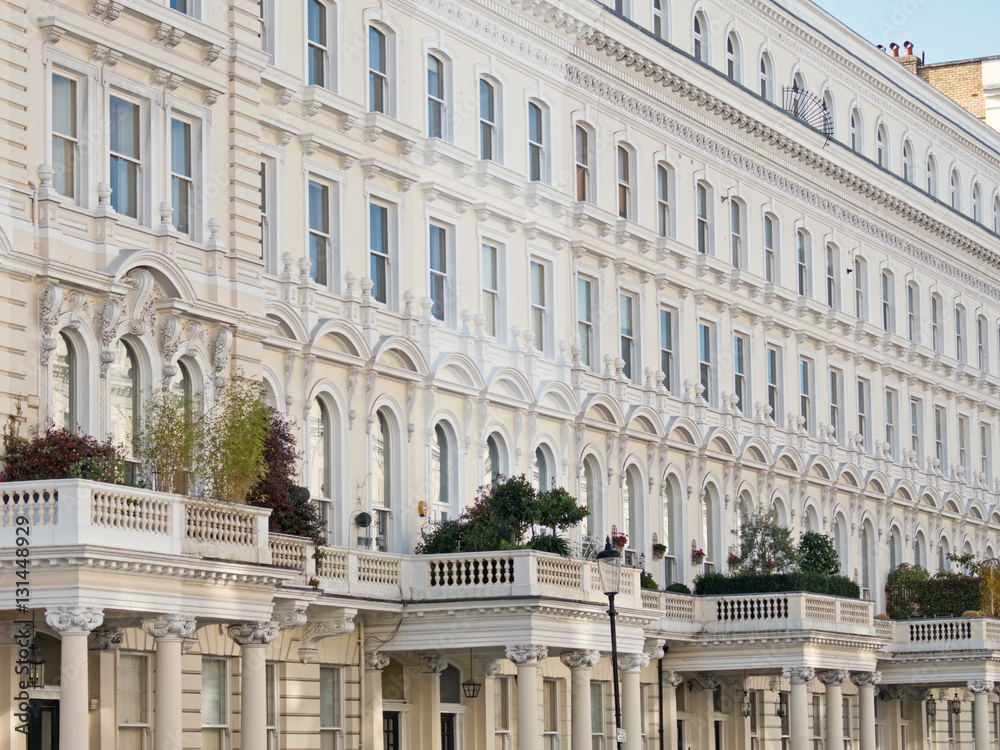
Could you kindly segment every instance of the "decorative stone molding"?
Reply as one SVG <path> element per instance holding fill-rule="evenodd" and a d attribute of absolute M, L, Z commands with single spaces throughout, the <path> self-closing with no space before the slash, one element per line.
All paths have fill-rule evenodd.
<path fill-rule="evenodd" d="M 499 674 L 502 670 L 502 659 L 476 659 L 474 663 L 475 665 L 475 672 L 485 678 L 492 678 Z"/>
<path fill-rule="evenodd" d="M 819 672 L 816 676 L 825 686 L 835 685 L 839 685 L 847 681 L 850 677 L 850 672 L 847 670 L 828 670 L 830 671 Z"/>
<path fill-rule="evenodd" d="M 124 638 L 124 628 L 106 625 L 101 625 L 93 630 L 89 636 L 88 649 L 98 651 L 116 651 L 122 646 Z"/>
<path fill-rule="evenodd" d="M 303 626 L 301 644 L 298 652 L 300 660 L 304 663 L 310 663 L 317 655 L 317 642 L 323 638 L 347 634 L 353 631 L 355 626 L 354 619 L 356 611 L 352 609 L 338 617 L 330 617 L 324 620 L 308 622 Z"/>
<path fill-rule="evenodd" d="M 968 691 L 974 694 L 990 693 L 994 688 L 994 682 L 990 680 L 970 680 L 967 684 Z"/>
<path fill-rule="evenodd" d="M 856 686 L 861 687 L 869 686 L 873 687 L 881 682 L 882 676 L 881 672 L 876 671 L 874 672 L 866 672 L 853 674 L 850 679 Z"/>
<path fill-rule="evenodd" d="M 533 666 L 547 657 L 548 653 L 547 647 L 539 645 L 526 644 L 522 645 L 507 646 L 506 650 L 506 658 L 519 666 Z"/>
<path fill-rule="evenodd" d="M 684 681 L 683 675 L 679 672 L 675 671 L 664 671 L 662 679 L 662 683 L 664 687 L 676 688 L 681 686 Z"/>
<path fill-rule="evenodd" d="M 627 672 L 638 671 L 646 667 L 650 662 L 650 655 L 644 652 L 625 654 L 618 654 L 618 663 L 619 669 L 623 672 Z"/>
<path fill-rule="evenodd" d="M 369 672 L 382 672 L 389 663 L 389 657 L 387 652 L 377 651 L 365 651 L 365 670 Z"/>
<path fill-rule="evenodd" d="M 230 625 L 227 631 L 229 637 L 242 647 L 252 645 L 266 645 L 274 641 L 279 633 L 279 627 L 277 621 L 262 621 L 246 622 Z"/>
<path fill-rule="evenodd" d="M 560 656 L 560 659 L 563 664 L 572 670 L 587 669 L 593 668 L 600 660 L 601 656 L 601 652 L 595 649 L 588 649 L 586 650 L 580 650 L 563 652 Z"/>
<path fill-rule="evenodd" d="M 274 615 L 278 623 L 280 630 L 286 630 L 304 626 L 307 622 L 306 605 L 295 602 L 285 606 L 275 608 Z"/>
<path fill-rule="evenodd" d="M 168 614 L 142 621 L 142 630 L 156 639 L 183 640 L 191 638 L 197 628 L 196 619 L 180 614 Z"/>
<path fill-rule="evenodd" d="M 930 700 L 934 700 L 934 697 L 932 689 L 925 687 L 921 687 L 917 688 L 910 688 L 912 697 L 916 701 L 921 702 Z"/>
<path fill-rule="evenodd" d="M 88 634 L 103 623 L 104 616 L 102 610 L 94 607 L 66 606 L 59 606 L 52 608 L 47 608 L 45 616 L 46 622 L 51 628 L 61 633 L 69 633 Z"/>
<path fill-rule="evenodd" d="M 698 673 L 693 676 L 689 683 L 689 689 L 693 692 L 709 691 L 714 690 L 722 683 L 716 674 L 706 674 Z"/>
<path fill-rule="evenodd" d="M 902 700 L 906 695 L 906 690 L 905 686 L 897 685 L 888 685 L 881 688 L 882 692 L 891 700 Z"/>
<path fill-rule="evenodd" d="M 794 667 L 784 669 L 782 673 L 782 677 L 788 680 L 793 684 L 798 684 L 811 682 L 815 678 L 816 674 L 815 669 L 811 667 Z"/>
<path fill-rule="evenodd" d="M 427 652 L 419 655 L 420 663 L 420 672 L 423 674 L 432 674 L 439 675 L 447 666 L 447 661 L 444 655 L 436 652 Z"/>

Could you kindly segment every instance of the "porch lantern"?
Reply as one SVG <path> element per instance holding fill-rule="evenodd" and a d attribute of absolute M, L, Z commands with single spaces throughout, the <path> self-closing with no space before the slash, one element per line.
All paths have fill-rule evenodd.
<path fill-rule="evenodd" d="M 936 700 L 932 697 L 926 701 L 926 713 L 928 717 L 932 717 L 936 716 Z"/>
<path fill-rule="evenodd" d="M 480 692 L 482 685 L 474 680 L 474 663 L 471 650 L 470 651 L 470 679 L 462 683 L 461 686 L 465 697 L 471 699 L 477 698 Z"/>
<path fill-rule="evenodd" d="M 950 709 L 952 714 L 957 715 L 961 714 L 961 702 L 959 698 L 958 693 L 956 691 L 954 698 L 950 703 Z"/>
<path fill-rule="evenodd" d="M 740 705 L 740 715 L 745 718 L 750 717 L 752 712 L 751 709 L 751 705 L 748 692 L 744 690 L 742 701 Z"/>
<path fill-rule="evenodd" d="M 621 721 L 618 664 L 615 618 L 617 613 L 614 607 L 614 598 L 619 593 L 622 563 L 621 553 L 612 547 L 610 538 L 606 537 L 605 548 L 597 554 L 596 559 L 602 591 L 609 598 L 609 610 L 612 657 L 613 681 L 615 709 L 616 737 L 616 747 L 621 750 L 622 742 L 628 741 L 623 738 Z"/>
<path fill-rule="evenodd" d="M 776 705 L 775 715 L 780 718 L 783 719 L 787 718 L 788 712 L 788 705 L 780 700 Z"/>
<path fill-rule="evenodd" d="M 44 669 L 45 659 L 33 638 L 29 646 L 27 660 L 28 670 L 27 681 L 29 689 L 35 689 L 44 687 Z"/>

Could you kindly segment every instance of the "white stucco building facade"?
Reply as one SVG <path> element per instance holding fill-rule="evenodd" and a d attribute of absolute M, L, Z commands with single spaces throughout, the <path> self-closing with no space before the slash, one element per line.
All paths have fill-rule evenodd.
<path fill-rule="evenodd" d="M 615 737 L 607 611 L 592 562 L 523 551 L 427 558 L 410 554 L 425 523 L 457 516 L 494 473 L 526 474 L 542 487 L 564 486 L 592 509 L 573 541 L 578 552 L 615 529 L 628 534 L 627 557 L 665 586 L 726 565 L 741 508 L 773 509 L 793 534 L 817 529 L 834 537 L 843 571 L 864 589 L 863 602 L 809 594 L 701 598 L 639 589 L 638 569 L 629 569 L 618 605 L 625 748 L 996 748 L 1000 742 L 1000 703 L 994 691 L 1000 624 L 986 618 L 885 622 L 885 574 L 903 561 L 936 570 L 950 551 L 994 558 L 1000 543 L 1000 399 L 1000 135 L 810 3 L 627 0 L 616 8 L 585 0 L 185 1 L 31 2 L 8 5 L 0 166 L 0 393 L 5 414 L 21 399 L 28 421 L 123 437 L 145 391 L 166 382 L 211 395 L 237 369 L 264 381 L 270 402 L 297 423 L 303 476 L 328 524 L 328 547 L 267 533 L 267 512 L 80 480 L 4 484 L 0 526 L 6 646 L 0 648 L 0 748 L 27 748 L 18 707 L 29 700 L 37 739 L 47 721 L 63 748 L 294 750 L 612 749 Z M 42 683 L 20 699 L 16 618 L 33 618 L 46 662 Z M 18 553 L 18 529 L 30 527 L 30 557 Z M 480 682 L 478 698 L 464 698 L 461 682 Z"/>

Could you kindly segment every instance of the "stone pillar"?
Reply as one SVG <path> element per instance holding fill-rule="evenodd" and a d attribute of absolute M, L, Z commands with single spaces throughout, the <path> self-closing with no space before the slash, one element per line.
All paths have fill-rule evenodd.
<path fill-rule="evenodd" d="M 481 713 L 481 719 L 476 723 L 477 729 L 475 747 L 486 748 L 493 747 L 495 743 L 496 719 L 497 676 L 502 671 L 502 660 L 498 658 L 476 658 L 474 662 L 476 675 L 482 677 L 483 683 L 480 700 L 474 702 L 474 709 L 477 713 Z"/>
<path fill-rule="evenodd" d="M 378 651 L 365 651 L 365 693 L 363 697 L 362 720 L 364 727 L 361 735 L 368 740 L 363 745 L 371 750 L 382 750 L 384 737 L 383 730 L 382 681 L 382 671 L 389 663 L 389 657 L 386 652 Z"/>
<path fill-rule="evenodd" d="M 791 686 L 789 698 L 789 718 L 791 746 L 795 748 L 806 748 L 809 743 L 809 704 L 808 685 L 815 676 L 815 670 L 810 667 L 797 667 L 784 670 L 783 677 L 789 680 Z"/>
<path fill-rule="evenodd" d="M 990 750 L 990 725 L 989 717 L 990 709 L 990 694 L 995 686 L 992 680 L 974 680 L 968 682 L 967 686 L 969 691 L 973 693 L 974 697 L 973 717 L 975 742 L 974 750 Z"/>
<path fill-rule="evenodd" d="M 881 672 L 873 672 L 869 673 L 859 673 L 852 676 L 851 681 L 859 688 L 859 708 L 860 720 L 859 724 L 860 750 L 875 750 L 876 744 L 875 710 L 874 705 L 874 688 L 881 680 Z"/>
<path fill-rule="evenodd" d="M 721 750 L 715 746 L 714 735 L 715 712 L 714 707 L 714 692 L 721 684 L 719 677 L 713 673 L 697 673 L 692 677 L 690 685 L 691 693 L 688 697 L 695 705 L 688 705 L 688 711 L 694 715 L 694 720 L 688 724 L 689 731 L 688 744 L 693 748 L 703 748 L 707 750 Z"/>
<path fill-rule="evenodd" d="M 420 654 L 420 670 L 425 687 L 424 700 L 428 709 L 426 721 L 422 722 L 421 747 L 430 750 L 441 750 L 440 674 L 447 666 L 447 662 L 443 655 L 435 652 Z"/>
<path fill-rule="evenodd" d="M 539 696 L 537 671 L 539 662 L 547 657 L 547 647 L 538 645 L 526 644 L 506 647 L 506 655 L 517 667 L 517 727 L 516 750 L 537 750 L 541 745 L 541 726 L 539 720 Z"/>
<path fill-rule="evenodd" d="M 930 723 L 927 713 L 927 701 L 934 701 L 933 691 L 929 688 L 910 688 L 914 712 L 911 719 L 910 728 L 910 732 L 911 736 L 917 738 L 921 744 L 916 747 L 922 747 L 924 740 L 928 735 L 930 730 Z"/>
<path fill-rule="evenodd" d="M 89 678 L 92 687 L 91 699 L 97 698 L 99 709 L 91 723 L 91 746 L 101 748 L 116 746 L 118 733 L 114 707 L 115 703 L 116 678 L 115 655 L 124 642 L 124 628 L 108 625 L 106 620 L 102 625 L 91 632 L 88 639 L 88 648 L 97 658 L 90 661 L 91 670 Z"/>
<path fill-rule="evenodd" d="M 661 688 L 663 697 L 663 714 L 661 718 L 664 734 L 664 745 L 667 750 L 675 750 L 678 746 L 676 689 L 683 684 L 683 676 L 677 671 L 663 671 Z"/>
<path fill-rule="evenodd" d="M 76 606 L 60 606 L 46 609 L 46 622 L 53 629 L 61 634 L 59 741 L 61 747 L 85 750 L 89 747 L 89 714 L 88 635 L 103 623 L 103 611 L 97 608 Z"/>
<path fill-rule="evenodd" d="M 181 661 L 183 641 L 193 635 L 196 629 L 196 620 L 176 613 L 144 620 L 142 624 L 142 630 L 155 639 L 156 662 L 155 677 L 154 733 L 153 744 L 154 750 L 182 750 L 182 670 Z"/>
<path fill-rule="evenodd" d="M 906 695 L 906 690 L 903 686 L 895 685 L 889 685 L 881 688 L 892 703 L 888 712 L 888 737 L 884 745 L 889 748 L 902 748 L 902 722 L 903 718 L 902 711 L 903 706 L 902 702 Z M 919 737 L 922 735 L 914 734 L 916 727 L 915 722 L 911 722 L 910 737 Z"/>
<path fill-rule="evenodd" d="M 816 676 L 826 687 L 826 731 L 825 748 L 838 748 L 842 745 L 843 735 L 843 717 L 842 684 L 849 678 L 850 674 L 847 670 L 833 670 L 820 673 Z"/>
<path fill-rule="evenodd" d="M 592 724 L 590 690 L 590 672 L 600 659 L 600 651 L 594 649 L 565 652 L 560 657 L 561 662 L 571 670 L 571 750 L 592 750 Z"/>
<path fill-rule="evenodd" d="M 228 627 L 228 634 L 241 648 L 240 750 L 267 750 L 266 706 L 266 646 L 277 638 L 279 630 L 278 622 L 273 621 L 242 622 Z"/>
<path fill-rule="evenodd" d="M 627 750 L 641 750 L 642 746 L 641 734 L 643 705 L 641 700 L 640 675 L 641 670 L 649 665 L 650 655 L 646 653 L 623 654 L 618 656 L 618 666 L 621 673 L 622 685 L 622 719 L 623 727 L 626 731 L 627 741 L 623 746 Z"/>

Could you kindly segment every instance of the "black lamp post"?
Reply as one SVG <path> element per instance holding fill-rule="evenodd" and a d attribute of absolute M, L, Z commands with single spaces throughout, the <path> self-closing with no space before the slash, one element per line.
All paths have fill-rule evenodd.
<path fill-rule="evenodd" d="M 621 554 L 613 548 L 610 542 L 610 538 L 606 538 L 605 548 L 597 554 L 596 558 L 602 590 L 609 600 L 609 611 L 612 653 L 613 680 L 615 711 L 616 737 L 616 747 L 621 750 L 622 734 L 620 705 L 615 618 L 617 613 L 614 607 L 614 597 L 619 593 L 622 562 Z"/>

